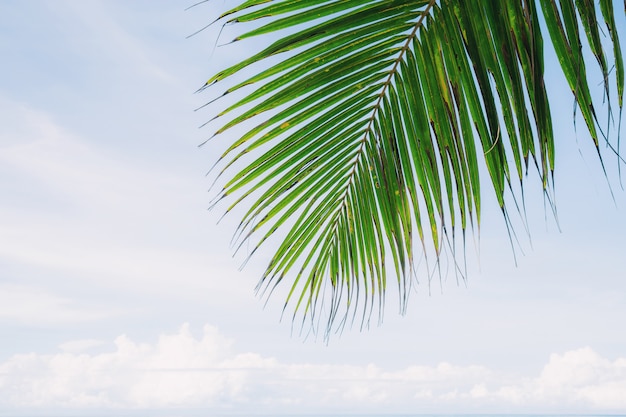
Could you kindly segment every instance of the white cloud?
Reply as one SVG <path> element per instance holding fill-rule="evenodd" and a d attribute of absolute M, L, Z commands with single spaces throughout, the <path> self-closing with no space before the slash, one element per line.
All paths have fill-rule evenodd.
<path fill-rule="evenodd" d="M 599 385 L 590 385 L 583 387 L 578 390 L 578 394 L 587 401 L 595 406 L 602 408 L 606 408 L 620 410 L 626 409 L 626 378 L 621 378 L 623 379 L 597 384 Z"/>
<path fill-rule="evenodd" d="M 555 404 L 565 410 L 571 408 L 614 412 L 626 410 L 623 394 L 626 383 L 626 359 L 609 360 L 586 348 L 553 355 L 538 377 L 513 377 L 479 366 L 456 366 L 445 363 L 434 366 L 414 366 L 395 371 L 383 369 L 374 365 L 337 365 L 306 363 L 285 363 L 250 352 L 241 354 L 235 351 L 232 342 L 211 326 L 205 326 L 200 336 L 194 336 L 186 323 L 175 334 L 163 334 L 153 343 L 139 343 L 124 334 L 116 338 L 110 351 L 97 354 L 87 354 L 82 351 L 102 342 L 98 341 L 72 341 L 60 346 L 64 352 L 45 355 L 31 353 L 12 356 L 0 365 L 0 407 L 63 407 L 86 409 L 97 407 L 135 409 L 178 408 L 234 409 L 259 412 L 277 407 L 305 407 L 313 412 L 320 409 L 384 410 L 399 411 L 425 407 L 447 410 L 468 408 L 485 410 L 510 409 L 554 409 Z"/>
<path fill-rule="evenodd" d="M 78 323 L 100 319 L 123 313 L 121 311 L 105 310 L 90 306 L 81 305 L 74 300 L 56 295 L 36 287 L 0 283 L 0 321 L 11 321 L 23 324 L 30 324 L 45 325 L 67 323 Z"/>
<path fill-rule="evenodd" d="M 122 68 L 125 73 L 135 73 L 143 77 L 148 77 L 162 83 L 175 81 L 175 77 L 167 72 L 163 67 L 162 62 L 166 61 L 161 51 L 153 45 L 147 44 L 142 38 L 131 33 L 129 29 L 138 32 L 155 24 L 154 21 L 162 17 L 152 10 L 144 11 L 144 19 L 138 20 L 132 13 L 132 8 L 125 4 L 118 5 L 100 1 L 80 2 L 64 1 L 66 2 L 53 1 L 48 4 L 48 11 L 56 20 L 72 22 L 57 29 L 65 32 L 71 47 L 75 49 L 76 54 L 89 57 L 89 62 L 106 62 L 108 72 L 114 72 Z M 109 74 L 105 73 L 100 76 L 106 79 Z M 124 21 L 129 22 L 124 27 Z"/>
<path fill-rule="evenodd" d="M 601 356 L 588 347 L 552 355 L 537 378 L 526 378 L 514 384 L 509 384 L 491 391 L 488 396 L 501 399 L 516 404 L 540 404 L 548 406 L 561 406 L 584 407 L 603 410 L 626 410 L 626 398 L 624 394 L 626 386 L 626 358 L 621 358 L 611 361 Z"/>
<path fill-rule="evenodd" d="M 0 189 L 7 186 L 9 197 L 0 204 L 0 228 L 4 237 L 0 241 L 0 261 L 44 270 L 45 275 L 62 274 L 109 287 L 170 294 L 176 290 L 185 295 L 205 293 L 218 287 L 226 292 L 239 287 L 230 280 L 218 279 L 232 274 L 234 265 L 226 248 L 220 253 L 200 239 L 204 237 L 203 227 L 211 222 L 202 205 L 203 192 L 193 190 L 193 183 L 175 173 L 135 165 L 121 155 L 91 144 L 56 123 L 49 114 L 0 98 L 0 110 L 10 121 L 0 127 L 0 172 L 7 181 L 0 180 Z M 64 302 L 48 300 L 47 304 Z M 220 242 L 228 241 L 229 236 L 225 236 Z"/>
<path fill-rule="evenodd" d="M 66 353 L 80 353 L 99 346 L 103 345 L 104 343 L 103 341 L 94 339 L 80 339 L 78 340 L 74 340 L 68 341 L 63 343 L 58 346 L 60 350 Z"/>
<path fill-rule="evenodd" d="M 561 355 L 553 354 L 536 382 L 537 388 L 537 394 L 538 398 L 571 399 L 603 408 L 626 408 L 626 358 L 620 358 L 612 362 L 600 356 L 589 347 L 567 352 Z"/>
<path fill-rule="evenodd" d="M 188 326 L 184 325 L 175 335 L 162 335 L 155 344 L 136 343 L 124 335 L 115 338 L 113 352 L 92 355 L 77 353 L 61 353 L 49 355 L 24 354 L 15 355 L 0 365 L 0 406 L 25 407 L 69 407 L 74 408 L 107 407 L 147 408 L 186 405 L 212 404 L 236 399 L 245 384 L 246 373 L 238 370 L 262 366 L 267 361 L 258 357 L 247 355 L 240 356 L 229 353 L 230 342 L 209 326 L 205 326 L 202 336 L 197 340 L 191 333 Z"/>
<path fill-rule="evenodd" d="M 50 196 L 62 201 L 76 209 L 93 209 L 118 211 L 122 210 L 140 213 L 153 213 L 160 205 L 150 205 L 164 187 L 180 187 L 185 184 L 179 179 L 166 173 L 133 166 L 124 156 L 90 144 L 85 138 L 79 137 L 55 122 L 49 114 L 11 101 L 3 100 L 0 96 L 0 108 L 10 121 L 0 131 L 0 160 L 7 170 L 10 166 L 13 180 L 19 183 L 28 183 L 33 189 L 28 191 L 32 197 L 51 203 Z M 163 198 L 159 203 L 168 203 L 167 199 Z"/>

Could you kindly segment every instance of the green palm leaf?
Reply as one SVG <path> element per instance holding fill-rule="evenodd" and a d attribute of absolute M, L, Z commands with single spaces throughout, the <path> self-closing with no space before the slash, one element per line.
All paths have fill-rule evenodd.
<path fill-rule="evenodd" d="M 403 307 L 418 258 L 432 249 L 438 258 L 447 244 L 454 249 L 457 236 L 479 226 L 481 207 L 481 175 L 487 175 L 493 192 L 508 222 L 507 192 L 515 198 L 531 162 L 537 167 L 545 191 L 550 190 L 554 159 L 554 134 L 544 80 L 544 37 L 542 20 L 587 127 L 597 147 L 607 139 L 608 127 L 602 128 L 587 80 L 587 61 L 582 44 L 587 45 L 603 77 L 607 98 L 615 87 L 620 113 L 623 101 L 624 70 L 612 1 L 600 1 L 598 11 L 590 0 L 487 1 L 437 0 L 334 0 L 264 0 L 243 2 L 219 18 L 225 23 L 258 21 L 258 25 L 235 40 L 267 35 L 277 38 L 271 45 L 213 76 L 206 85 L 231 83 L 223 89 L 225 95 L 247 88 L 248 94 L 226 107 L 215 119 L 227 119 L 214 133 L 223 136 L 239 125 L 249 127 L 221 156 L 222 170 L 228 176 L 219 197 L 233 199 L 229 209 L 244 202 L 248 208 L 238 231 L 241 243 L 255 237 L 257 248 L 282 228 L 281 241 L 260 283 L 260 289 L 271 289 L 286 278 L 291 284 L 285 304 L 293 303 L 293 311 L 311 319 L 323 311 L 329 326 L 360 314 L 365 323 L 374 311 L 381 312 L 389 277 L 396 279 Z M 603 49 L 603 25 L 608 35 L 613 64 Z M 262 68 L 244 80 L 236 78 L 247 67 Z M 279 53 L 285 58 L 262 64 Z M 250 161 L 236 171 L 239 160 Z"/>

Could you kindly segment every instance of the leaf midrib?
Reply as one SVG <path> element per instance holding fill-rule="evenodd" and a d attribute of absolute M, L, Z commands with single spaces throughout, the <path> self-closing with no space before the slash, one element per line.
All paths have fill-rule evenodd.
<path fill-rule="evenodd" d="M 337 210 L 333 219 L 331 236 L 336 236 L 338 225 L 339 214 L 346 210 L 348 193 L 352 185 L 358 164 L 363 153 L 368 136 L 371 134 L 372 125 L 380 108 L 381 103 L 384 98 L 391 83 L 406 52 L 409 48 L 411 43 L 417 35 L 419 29 L 423 26 L 423 22 L 436 2 L 436 0 L 430 0 L 428 4 L 422 12 L 412 31 L 408 36 L 404 45 L 401 49 L 395 61 L 393 66 L 390 70 L 387 79 L 383 84 L 377 100 L 372 111 L 372 115 L 368 120 L 367 126 L 357 152 L 341 198 L 341 205 Z"/>

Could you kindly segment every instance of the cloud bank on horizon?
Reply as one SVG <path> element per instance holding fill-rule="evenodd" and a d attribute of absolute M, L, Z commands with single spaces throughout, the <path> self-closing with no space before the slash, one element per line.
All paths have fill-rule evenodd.
<path fill-rule="evenodd" d="M 626 409 L 626 357 L 604 358 L 588 347 L 552 354 L 538 374 L 509 375 L 479 364 L 461 366 L 445 362 L 432 366 L 413 365 L 400 369 L 385 369 L 373 363 L 362 366 L 312 363 L 306 361 L 291 363 L 252 352 L 237 352 L 232 341 L 222 335 L 215 326 L 205 325 L 200 335 L 195 336 L 188 324 L 183 324 L 176 333 L 160 335 L 153 343 L 136 343 L 130 336 L 120 335 L 113 341 L 79 340 L 66 342 L 54 353 L 42 354 L 34 353 L 16 354 L 0 363 L 0 409 L 132 409 L 222 410 L 236 409 L 259 412 L 274 410 L 306 409 L 311 412 L 328 409 L 345 409 L 348 403 L 352 411 L 412 411 L 424 409 L 463 410 L 478 408 L 496 410 L 550 409 L 556 406 L 581 411 L 591 409 L 612 412 Z"/>

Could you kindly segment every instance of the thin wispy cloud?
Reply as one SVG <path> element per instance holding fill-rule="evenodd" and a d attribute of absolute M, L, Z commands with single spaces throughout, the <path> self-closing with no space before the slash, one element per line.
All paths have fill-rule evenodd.
<path fill-rule="evenodd" d="M 175 174 L 133 165 L 121 155 L 94 145 L 56 123 L 50 114 L 5 100 L 0 102 L 0 111 L 10 117 L 9 129 L 0 130 L 0 161 L 8 176 L 24 184 L 19 190 L 9 190 L 16 194 L 10 203 L 0 207 L 0 223 L 4 237 L 0 242 L 0 256 L 6 261 L 53 269 L 75 275 L 79 274 L 88 280 L 106 282 L 114 286 L 151 290 L 171 292 L 173 284 L 185 291 L 224 285 L 218 280 L 206 280 L 206 276 L 225 274 L 228 260 L 215 258 L 200 249 L 190 249 L 189 244 L 179 241 L 184 231 L 192 226 L 186 216 L 180 216 L 177 221 L 163 222 L 163 218 L 175 218 L 181 207 L 194 207 L 197 203 L 188 183 Z M 171 239 L 154 239 L 162 235 Z"/>
<path fill-rule="evenodd" d="M 63 324 L 91 322 L 125 314 L 123 310 L 90 305 L 75 299 L 59 295 L 41 287 L 0 283 L 0 323 L 9 323 L 23 325 L 50 326 Z"/>

